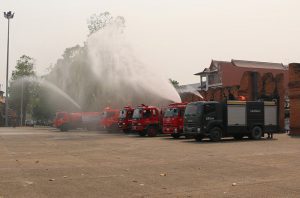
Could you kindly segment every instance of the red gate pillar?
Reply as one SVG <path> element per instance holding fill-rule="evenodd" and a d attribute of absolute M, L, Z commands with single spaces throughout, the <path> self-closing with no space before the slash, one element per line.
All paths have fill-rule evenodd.
<path fill-rule="evenodd" d="M 298 63 L 292 63 L 290 64 L 289 65 L 289 88 L 290 108 L 290 134 L 293 135 L 300 135 L 300 64 Z"/>

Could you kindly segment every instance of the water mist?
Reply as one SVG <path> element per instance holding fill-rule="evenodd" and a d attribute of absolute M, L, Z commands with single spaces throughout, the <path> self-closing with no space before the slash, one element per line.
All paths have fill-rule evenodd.
<path fill-rule="evenodd" d="M 191 93 L 197 96 L 202 99 L 204 99 L 204 97 L 193 87 L 189 85 L 184 85 L 186 86 L 182 86 L 178 88 L 178 92 L 181 93 Z"/>
<path fill-rule="evenodd" d="M 89 37 L 87 42 L 88 52 L 91 67 L 98 80 L 100 85 L 102 85 L 102 94 L 105 96 L 111 96 L 113 100 L 126 104 L 126 101 L 131 102 L 136 99 L 137 103 L 157 101 L 157 97 L 170 102 L 180 102 L 181 98 L 176 90 L 170 82 L 159 75 L 160 71 L 155 71 L 141 62 L 140 60 L 136 58 L 133 51 L 127 42 L 126 35 L 117 25 L 111 24 L 93 34 Z"/>
<path fill-rule="evenodd" d="M 36 77 L 25 77 L 18 79 L 19 80 L 15 83 L 19 84 L 29 82 L 33 82 L 39 84 L 39 85 L 52 91 L 71 103 L 74 107 L 79 110 L 81 109 L 80 105 L 67 94 L 62 90 L 52 83 L 44 79 Z"/>

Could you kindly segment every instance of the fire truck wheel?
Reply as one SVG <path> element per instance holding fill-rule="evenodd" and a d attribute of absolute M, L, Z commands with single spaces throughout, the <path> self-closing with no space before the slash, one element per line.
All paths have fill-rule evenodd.
<path fill-rule="evenodd" d="M 144 137 L 146 135 L 146 131 L 140 131 L 139 134 L 139 136 Z"/>
<path fill-rule="evenodd" d="M 172 137 L 176 139 L 179 139 L 180 138 L 180 134 L 171 134 Z"/>
<path fill-rule="evenodd" d="M 252 128 L 251 133 L 251 139 L 256 140 L 261 139 L 262 135 L 262 128 L 258 126 L 256 126 Z"/>
<path fill-rule="evenodd" d="M 215 127 L 211 129 L 209 133 L 210 133 L 209 137 L 211 141 L 216 142 L 221 140 L 222 135 L 222 131 L 219 127 Z"/>
<path fill-rule="evenodd" d="M 149 128 L 148 126 L 147 133 L 148 137 L 155 137 L 157 134 L 157 128 L 154 126 L 150 126 Z"/>
<path fill-rule="evenodd" d="M 194 137 L 196 141 L 200 141 L 199 142 L 203 140 L 201 139 L 205 138 L 201 135 L 197 135 Z"/>

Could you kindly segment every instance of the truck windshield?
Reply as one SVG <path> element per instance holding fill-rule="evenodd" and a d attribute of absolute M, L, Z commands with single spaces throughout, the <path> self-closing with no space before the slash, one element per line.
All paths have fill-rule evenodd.
<path fill-rule="evenodd" d="M 168 108 L 165 112 L 164 117 L 177 117 L 179 112 L 179 109 L 177 108 Z"/>
<path fill-rule="evenodd" d="M 121 110 L 119 116 L 119 118 L 124 119 L 126 118 L 127 112 L 126 110 Z"/>
<path fill-rule="evenodd" d="M 185 116 L 194 116 L 201 113 L 202 108 L 202 104 L 188 104 L 185 111 Z"/>
<path fill-rule="evenodd" d="M 136 109 L 134 110 L 132 118 L 134 119 L 138 119 L 142 117 L 142 110 L 138 108 L 139 109 Z"/>

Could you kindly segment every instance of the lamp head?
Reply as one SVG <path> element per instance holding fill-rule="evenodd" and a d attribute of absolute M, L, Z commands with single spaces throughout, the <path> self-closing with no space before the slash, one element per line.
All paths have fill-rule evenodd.
<path fill-rule="evenodd" d="M 12 19 L 14 16 L 14 12 L 13 14 L 10 10 L 9 12 L 4 12 L 4 17 L 8 19 Z"/>

